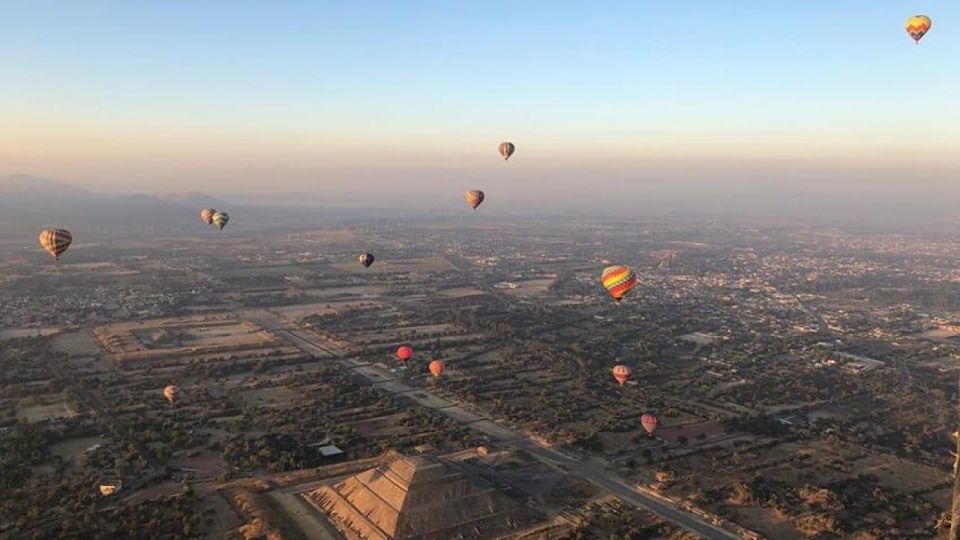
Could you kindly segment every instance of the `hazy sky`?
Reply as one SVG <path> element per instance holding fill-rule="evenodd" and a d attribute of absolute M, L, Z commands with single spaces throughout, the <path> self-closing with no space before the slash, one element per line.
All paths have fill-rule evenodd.
<path fill-rule="evenodd" d="M 960 161 L 960 4 L 956 0 L 650 1 L 339 1 L 16 1 L 0 1 L 0 173 L 30 173 L 69 180 L 95 189 L 158 192 L 188 190 L 249 192 L 279 190 L 329 196 L 461 191 L 473 186 L 520 199 L 542 192 L 556 199 L 590 197 L 654 197 L 660 193 L 730 193 L 785 189 L 809 193 L 860 192 L 884 195 L 956 191 Z M 933 17 L 933 30 L 917 47 L 902 30 L 905 18 L 920 11 Z M 504 138 L 517 142 L 518 152 L 508 165 L 497 160 L 496 146 Z"/>

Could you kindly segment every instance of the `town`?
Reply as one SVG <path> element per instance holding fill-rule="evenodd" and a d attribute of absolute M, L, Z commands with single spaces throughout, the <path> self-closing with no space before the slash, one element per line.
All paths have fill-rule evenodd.
<path fill-rule="evenodd" d="M 477 214 L 461 218 L 361 219 L 317 228 L 227 229 L 220 234 L 78 240 L 59 265 L 12 233 L 0 239 L 0 537 L 124 536 L 139 527 L 179 537 L 256 538 L 686 538 L 931 537 L 942 533 L 952 494 L 960 333 L 960 243 L 947 237 L 738 220 L 509 217 Z M 639 282 L 620 304 L 612 301 L 598 280 L 610 264 L 629 265 Z M 615 364 L 630 368 L 623 386 L 611 374 Z M 640 423 L 645 413 L 660 420 L 652 435 Z M 377 256 L 368 269 L 356 261 L 363 251 Z M 400 346 L 412 348 L 412 358 L 397 359 Z M 428 366 L 439 359 L 439 376 Z"/>

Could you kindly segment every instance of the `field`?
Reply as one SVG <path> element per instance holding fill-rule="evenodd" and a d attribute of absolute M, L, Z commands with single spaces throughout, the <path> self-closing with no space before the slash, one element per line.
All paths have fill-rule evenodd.
<path fill-rule="evenodd" d="M 550 286 L 555 282 L 555 278 L 543 278 L 539 279 L 533 279 L 520 281 L 510 282 L 518 287 L 509 287 L 497 288 L 503 293 L 510 296 L 534 297 L 546 295 Z"/>
<path fill-rule="evenodd" d="M 89 330 L 81 330 L 79 331 L 60 334 L 54 337 L 51 341 L 51 347 L 55 350 L 68 353 L 77 356 L 92 356 L 103 352 L 96 339 Z"/>
<path fill-rule="evenodd" d="M 16 414 L 17 418 L 32 422 L 36 422 L 50 419 L 74 417 L 78 414 L 69 407 L 62 395 L 57 394 L 55 395 L 49 395 L 35 396 L 25 399 L 19 400 L 16 409 Z"/>
<path fill-rule="evenodd" d="M 54 335 L 61 330 L 58 328 L 4 328 L 0 330 L 0 340 L 15 339 L 15 338 L 32 337 L 47 336 Z"/>
<path fill-rule="evenodd" d="M 84 454 L 85 450 L 99 444 L 103 444 L 106 440 L 99 437 L 84 437 L 70 439 L 56 443 L 50 446 L 50 451 L 51 455 L 61 457 L 70 469 L 78 466 Z"/>
<path fill-rule="evenodd" d="M 342 311 L 364 307 L 373 307 L 383 305 L 378 302 L 366 300 L 355 300 L 357 301 L 325 302 L 275 307 L 269 308 L 269 311 L 285 319 L 290 322 L 297 322 L 306 317 L 312 315 L 316 315 L 320 316 L 337 314 Z"/>
<path fill-rule="evenodd" d="M 445 259 L 438 257 L 423 257 L 425 258 L 395 259 L 386 260 L 378 258 L 372 267 L 364 268 L 355 261 L 334 263 L 327 265 L 330 269 L 344 273 L 357 274 L 385 274 L 441 272 L 453 269 Z"/>

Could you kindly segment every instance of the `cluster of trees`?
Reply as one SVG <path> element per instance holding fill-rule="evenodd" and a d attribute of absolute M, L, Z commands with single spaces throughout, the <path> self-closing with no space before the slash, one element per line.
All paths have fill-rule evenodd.
<path fill-rule="evenodd" d="M 48 538 L 69 536 L 90 537 L 114 537 L 144 530 L 162 530 L 179 537 L 196 537 L 199 533 L 199 518 L 192 509 L 192 499 L 188 496 L 160 499 L 140 503 L 120 504 L 100 496 L 97 486 L 107 477 L 137 476 L 135 471 L 146 464 L 134 447 L 104 449 L 86 454 L 69 468 L 66 460 L 50 453 L 50 446 L 58 442 L 81 437 L 89 437 L 97 434 L 97 426 L 88 420 L 76 418 L 54 424 L 49 422 L 35 423 L 20 422 L 10 427 L 0 439 L 0 536 Z"/>
<path fill-rule="evenodd" d="M 226 442 L 221 455 L 226 462 L 241 469 L 253 470 L 257 469 L 275 472 L 307 468 L 319 465 L 322 459 L 320 453 L 314 448 L 310 448 L 301 441 L 291 435 L 272 433 L 252 438 L 237 436 Z"/>

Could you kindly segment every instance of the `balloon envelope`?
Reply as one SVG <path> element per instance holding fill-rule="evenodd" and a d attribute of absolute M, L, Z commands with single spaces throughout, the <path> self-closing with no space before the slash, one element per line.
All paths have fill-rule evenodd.
<path fill-rule="evenodd" d="M 373 255 L 365 252 L 366 253 L 361 254 L 358 259 L 361 265 L 368 268 L 374 263 L 375 259 Z"/>
<path fill-rule="evenodd" d="M 479 205 L 484 201 L 485 196 L 483 192 L 479 190 L 470 190 L 465 193 L 464 198 L 467 204 L 476 210 Z"/>
<path fill-rule="evenodd" d="M 170 403 L 174 403 L 179 396 L 179 390 L 177 386 L 173 385 L 169 385 L 164 388 L 163 392 L 164 396 Z"/>
<path fill-rule="evenodd" d="M 648 434 L 652 435 L 656 430 L 659 424 L 659 420 L 655 415 L 651 414 L 644 414 L 641 418 L 641 424 L 644 429 Z"/>
<path fill-rule="evenodd" d="M 217 211 L 211 208 L 206 208 L 201 211 L 200 216 L 203 221 L 208 225 L 213 225 L 213 217 Z"/>
<path fill-rule="evenodd" d="M 39 236 L 39 241 L 42 248 L 52 256 L 56 261 L 60 261 L 60 257 L 68 248 L 72 242 L 72 236 L 70 232 L 64 229 L 44 229 Z"/>
<path fill-rule="evenodd" d="M 513 155 L 515 151 L 515 146 L 512 142 L 506 141 L 499 144 L 499 152 L 506 162 L 509 158 Z"/>
<path fill-rule="evenodd" d="M 445 366 L 443 362 L 439 360 L 432 360 L 429 365 L 429 370 L 431 374 L 435 377 L 439 377 L 443 371 Z"/>
<path fill-rule="evenodd" d="M 212 223 L 218 230 L 222 230 L 226 226 L 230 219 L 229 213 L 224 212 L 216 211 L 212 217 Z"/>
<path fill-rule="evenodd" d="M 403 345 L 398 348 L 396 352 L 396 356 L 400 361 L 405 362 L 409 360 L 413 355 L 413 348 L 407 345 Z"/>
<path fill-rule="evenodd" d="M 618 365 L 613 368 L 612 372 L 614 377 L 621 386 L 630 378 L 632 372 L 628 366 L 622 365 Z"/>
<path fill-rule="evenodd" d="M 925 15 L 915 15 L 908 19 L 905 24 L 905 30 L 918 45 L 920 41 L 930 29 L 932 25 L 931 19 Z"/>
<path fill-rule="evenodd" d="M 607 267 L 602 273 L 601 278 L 602 284 L 608 291 L 611 296 L 618 302 L 636 285 L 637 279 L 633 270 L 626 266 L 620 265 Z"/>

